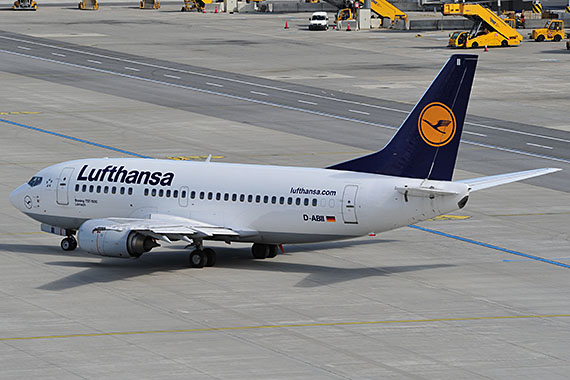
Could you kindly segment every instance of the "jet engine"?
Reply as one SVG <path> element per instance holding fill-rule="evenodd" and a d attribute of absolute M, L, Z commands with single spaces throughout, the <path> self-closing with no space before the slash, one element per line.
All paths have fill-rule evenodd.
<path fill-rule="evenodd" d="M 95 219 L 84 222 L 80 227 L 77 233 L 77 238 L 80 248 L 89 253 L 102 256 L 127 258 L 130 257 L 138 257 L 156 247 L 161 246 L 152 238 L 141 234 L 135 231 L 127 230 L 120 231 L 100 229 L 104 227 L 118 224 L 114 222 L 106 219 Z"/>

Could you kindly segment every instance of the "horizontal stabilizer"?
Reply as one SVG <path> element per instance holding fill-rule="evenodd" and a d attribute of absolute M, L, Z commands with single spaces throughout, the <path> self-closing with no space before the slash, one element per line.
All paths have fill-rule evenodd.
<path fill-rule="evenodd" d="M 458 192 L 439 189 L 432 187 L 420 187 L 398 186 L 394 188 L 400 193 L 407 196 L 418 197 L 429 197 L 451 195 L 455 195 L 459 194 Z"/>
<path fill-rule="evenodd" d="M 563 170 L 558 168 L 543 168 L 541 169 L 537 169 L 525 171 L 503 174 L 484 177 L 463 180 L 455 181 L 455 182 L 467 184 L 470 188 L 470 192 L 480 190 L 500 185 L 518 181 L 527 179 Z"/>

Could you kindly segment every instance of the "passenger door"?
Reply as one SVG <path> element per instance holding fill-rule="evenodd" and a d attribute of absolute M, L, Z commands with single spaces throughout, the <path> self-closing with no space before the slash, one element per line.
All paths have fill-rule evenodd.
<path fill-rule="evenodd" d="M 346 185 L 344 190 L 342 202 L 342 212 L 344 223 L 353 224 L 358 224 L 356 213 L 356 198 L 358 190 L 358 185 Z"/>
<path fill-rule="evenodd" d="M 69 185 L 72 173 L 73 173 L 74 169 L 73 167 L 67 167 L 62 170 L 57 182 L 56 195 L 56 200 L 57 204 L 64 205 L 69 205 L 69 194 L 68 196 L 69 189 Z"/>

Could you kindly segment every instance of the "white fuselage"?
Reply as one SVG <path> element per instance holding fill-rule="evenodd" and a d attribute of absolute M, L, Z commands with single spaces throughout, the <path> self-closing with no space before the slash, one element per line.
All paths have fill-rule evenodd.
<path fill-rule="evenodd" d="M 177 216 L 226 227 L 240 233 L 239 241 L 274 243 L 299 243 L 341 239 L 394 229 L 458 209 L 458 202 L 469 193 L 468 186 L 462 183 L 424 180 L 324 169 L 127 158 L 111 159 L 89 159 L 66 162 L 43 169 L 36 176 L 43 178 L 38 186 L 22 185 L 12 193 L 11 200 L 14 205 L 34 219 L 49 225 L 75 230 L 86 220 L 102 218 L 147 218 L 154 214 Z M 434 196 L 405 196 L 395 188 L 404 186 L 443 189 L 457 194 Z"/>

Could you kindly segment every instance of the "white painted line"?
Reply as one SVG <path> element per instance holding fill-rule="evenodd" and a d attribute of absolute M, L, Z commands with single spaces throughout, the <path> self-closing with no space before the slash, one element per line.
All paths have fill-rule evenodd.
<path fill-rule="evenodd" d="M 365 115 L 370 115 L 370 113 L 362 111 L 350 109 L 347 111 L 351 112 Z"/>
<path fill-rule="evenodd" d="M 468 131 L 463 131 L 464 134 L 468 134 L 477 136 L 486 137 L 487 137 L 487 135 L 479 133 L 472 132 Z"/>
<path fill-rule="evenodd" d="M 224 87 L 223 85 L 215 83 L 207 82 L 206 81 L 206 85 L 208 85 L 216 87 Z"/>
<path fill-rule="evenodd" d="M 134 71 L 138 72 L 139 71 L 141 70 L 139 69 L 125 66 L 124 68 L 127 70 Z"/>
<path fill-rule="evenodd" d="M 66 57 L 66 55 L 58 53 L 51 53 L 52 55 L 62 57 Z"/>
<path fill-rule="evenodd" d="M 570 140 L 564 139 L 548 136 L 531 133 L 514 130 L 503 128 L 490 126 L 471 122 L 465 122 L 465 124 L 468 124 L 481 127 L 484 128 L 501 131 L 529 136 L 558 141 L 563 142 L 570 143 Z"/>
<path fill-rule="evenodd" d="M 268 94 L 266 93 L 255 91 L 250 91 L 250 93 L 263 96 L 268 96 Z"/>
<path fill-rule="evenodd" d="M 165 77 L 176 79 L 181 79 L 181 77 L 168 74 L 164 74 Z"/>
<path fill-rule="evenodd" d="M 553 147 L 542 145 L 531 143 L 526 143 L 526 145 L 547 149 L 553 149 Z"/>
<path fill-rule="evenodd" d="M 31 50 L 31 48 L 26 47 L 22 46 L 18 46 L 19 49 L 27 50 Z"/>
<path fill-rule="evenodd" d="M 312 105 L 318 105 L 318 103 L 308 101 L 302 100 L 298 100 L 299 103 L 307 104 Z"/>
<path fill-rule="evenodd" d="M 95 60 L 87 60 L 88 62 L 96 64 L 101 64 L 102 62 Z"/>
<path fill-rule="evenodd" d="M 288 106 L 283 104 L 276 103 L 224 93 L 188 86 L 161 81 L 138 76 L 100 69 L 82 65 L 59 61 L 52 59 L 1 49 L 0 53 L 10 54 L 48 62 L 56 63 L 71 67 L 80 68 L 102 73 L 153 83 L 185 89 L 208 94 L 221 96 L 233 99 L 241 100 L 273 107 L 307 113 L 347 121 L 393 130 L 397 130 L 398 127 L 363 120 L 359 119 L 355 119 L 344 116 L 306 109 Z M 461 140 L 462 143 L 528 156 L 559 162 L 570 164 L 570 160 L 541 154 L 534 153 L 487 144 L 466 140 Z M 0 36 L 0 38 L 13 39 L 2 36 Z M 43 45 L 45 44 L 34 43 L 38 45 Z"/>

